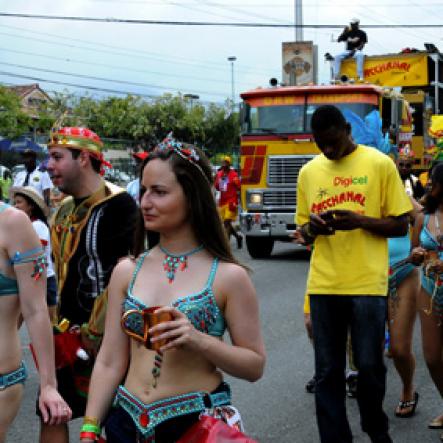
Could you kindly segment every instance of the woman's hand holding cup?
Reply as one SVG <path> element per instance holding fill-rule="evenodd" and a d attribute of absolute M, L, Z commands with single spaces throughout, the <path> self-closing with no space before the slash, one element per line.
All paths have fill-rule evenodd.
<path fill-rule="evenodd" d="M 202 351 L 202 336 L 206 335 L 196 329 L 189 320 L 187 316 L 175 308 L 169 307 L 162 307 L 155 311 L 155 314 L 160 315 L 167 313 L 172 317 L 172 321 L 161 322 L 149 329 L 149 333 L 152 345 L 154 347 L 156 343 L 162 343 L 160 350 L 163 352 L 170 349 L 184 348 L 195 351 Z"/>

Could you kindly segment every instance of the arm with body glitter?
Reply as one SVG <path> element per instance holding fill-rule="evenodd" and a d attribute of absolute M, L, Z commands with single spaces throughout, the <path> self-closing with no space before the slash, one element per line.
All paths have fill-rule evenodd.
<path fill-rule="evenodd" d="M 29 332 L 37 358 L 40 378 L 40 390 L 39 405 L 44 422 L 51 424 L 58 424 L 70 419 L 71 412 L 57 391 L 56 386 L 53 343 L 52 333 L 45 299 L 46 293 L 46 268 L 44 255 L 37 236 L 28 217 L 25 213 L 11 208 L 5 216 L 4 227 L 8 232 L 6 248 L 17 279 L 21 310 Z"/>

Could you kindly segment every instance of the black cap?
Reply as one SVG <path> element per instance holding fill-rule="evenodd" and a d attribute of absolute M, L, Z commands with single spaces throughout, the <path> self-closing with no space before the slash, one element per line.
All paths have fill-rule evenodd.
<path fill-rule="evenodd" d="M 21 155 L 24 156 L 31 156 L 31 155 L 36 157 L 37 155 L 37 153 L 31 149 L 27 148 L 29 149 L 26 149 L 22 151 L 21 150 Z"/>

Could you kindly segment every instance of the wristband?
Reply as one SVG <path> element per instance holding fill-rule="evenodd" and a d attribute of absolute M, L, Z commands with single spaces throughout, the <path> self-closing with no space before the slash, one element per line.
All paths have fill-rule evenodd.
<path fill-rule="evenodd" d="M 90 424 L 86 423 L 87 424 L 83 424 L 81 428 L 81 432 L 92 432 L 96 434 L 96 435 L 100 435 L 100 431 L 101 431 L 100 427 L 97 425 Z"/>
<path fill-rule="evenodd" d="M 99 422 L 97 418 L 96 417 L 84 416 L 83 420 L 83 424 L 90 424 L 94 425 L 99 426 Z"/>
<path fill-rule="evenodd" d="M 82 431 L 81 433 L 80 431 L 80 440 L 90 440 L 97 441 L 98 437 L 97 436 L 94 432 L 86 432 Z"/>

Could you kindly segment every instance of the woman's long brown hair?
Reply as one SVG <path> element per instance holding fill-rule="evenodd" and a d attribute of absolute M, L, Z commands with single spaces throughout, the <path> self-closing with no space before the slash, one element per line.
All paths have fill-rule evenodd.
<path fill-rule="evenodd" d="M 169 162 L 170 166 L 183 190 L 188 202 L 188 212 L 189 220 L 197 240 L 211 255 L 227 262 L 240 264 L 233 255 L 222 223 L 218 213 L 212 190 L 212 172 L 210 164 L 207 158 L 201 150 L 195 148 L 200 158 L 195 164 L 190 160 L 183 158 L 173 150 L 155 150 L 150 153 L 143 163 L 140 174 L 140 183 L 143 176 L 143 172 L 147 164 L 154 159 L 158 159 Z M 141 211 L 136 228 L 134 247 L 135 258 L 146 249 L 146 243 L 150 249 L 158 243 L 159 234 L 145 229 Z M 140 199 L 142 198 L 143 188 L 141 185 L 140 190 Z"/>

